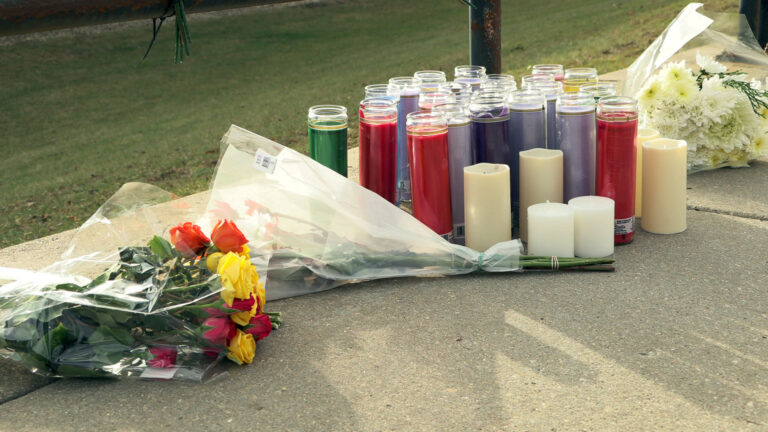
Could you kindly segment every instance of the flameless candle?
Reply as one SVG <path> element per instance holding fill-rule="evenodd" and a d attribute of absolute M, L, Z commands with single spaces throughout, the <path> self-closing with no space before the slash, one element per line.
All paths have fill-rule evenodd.
<path fill-rule="evenodd" d="M 390 202 L 395 203 L 396 153 L 397 139 L 397 107 L 395 101 L 386 99 L 375 98 L 363 100 L 362 105 L 363 114 L 360 118 L 359 127 L 359 154 L 360 184 L 364 187 L 375 192 Z"/>
<path fill-rule="evenodd" d="M 470 84 L 473 92 L 479 90 L 480 86 L 486 79 L 486 69 L 484 66 L 468 65 L 464 65 L 460 66 L 456 66 L 454 72 L 454 82 L 462 82 Z"/>
<path fill-rule="evenodd" d="M 609 256 L 614 253 L 614 201 L 609 198 L 597 196 L 584 196 L 571 199 L 568 203 L 574 210 L 574 222 L 575 234 L 574 238 L 575 256 L 589 258 L 597 258 Z"/>
<path fill-rule="evenodd" d="M 562 82 L 564 78 L 564 69 L 562 65 L 556 64 L 541 64 L 532 66 L 532 75 L 553 75 L 555 80 Z"/>
<path fill-rule="evenodd" d="M 547 128 L 546 135 L 547 139 L 546 148 L 553 149 L 557 147 L 556 123 L 556 101 L 558 96 L 563 93 L 563 87 L 562 82 L 549 80 L 545 77 L 544 79 L 536 79 L 530 80 L 526 83 L 527 87 L 537 89 L 543 93 L 547 101 L 546 109 L 547 119 Z"/>
<path fill-rule="evenodd" d="M 464 190 L 466 237 L 466 246 L 479 251 L 484 251 L 497 243 L 512 239 L 509 167 L 503 164 L 481 163 L 464 168 Z"/>
<path fill-rule="evenodd" d="M 523 241 L 527 241 L 528 237 L 527 218 L 527 210 L 530 205 L 547 202 L 563 203 L 563 155 L 562 150 L 534 148 L 519 153 L 520 167 L 520 236 Z"/>
<path fill-rule="evenodd" d="M 448 147 L 449 171 L 451 195 L 451 209 L 453 229 L 453 242 L 459 244 L 465 244 L 464 201 L 464 168 L 472 164 L 471 131 L 467 108 L 457 103 L 436 105 L 432 112 L 442 114 L 446 117 L 448 125 L 447 143 Z"/>
<path fill-rule="evenodd" d="M 568 200 L 578 196 L 595 195 L 596 136 L 596 123 L 594 99 L 591 94 L 578 92 L 574 93 L 564 93 L 557 97 L 556 108 L 557 135 L 556 148 L 562 149 L 564 156 L 564 199 Z"/>
<path fill-rule="evenodd" d="M 336 105 L 317 105 L 309 108 L 308 117 L 308 132 L 310 157 L 327 167 L 346 177 L 347 173 L 347 136 L 348 124 L 347 111 L 345 107 Z"/>
<path fill-rule="evenodd" d="M 616 96 L 611 96 L 600 99 L 597 110 L 597 152 L 596 195 L 607 197 L 615 200 L 615 244 L 625 244 L 632 241 L 634 232 L 635 200 L 635 179 L 636 159 L 635 146 L 638 123 L 637 100 L 628 97 Z"/>
<path fill-rule="evenodd" d="M 643 160 L 642 153 L 642 146 L 644 142 L 650 141 L 660 137 L 659 133 L 656 129 L 641 127 L 638 131 L 636 143 L 636 182 L 635 205 L 635 218 L 642 218 L 642 164 Z"/>
<path fill-rule="evenodd" d="M 582 84 L 598 83 L 598 74 L 596 68 L 573 68 L 565 70 L 564 79 L 564 92 L 578 92 Z"/>
<path fill-rule="evenodd" d="M 445 117 L 441 114 L 433 113 L 412 113 L 407 116 L 407 132 L 412 190 L 413 215 L 419 220 L 440 235 L 450 237 L 452 231 L 451 202 L 447 138 L 447 126 Z"/>
<path fill-rule="evenodd" d="M 512 162 L 510 166 L 514 170 L 511 174 L 512 208 L 513 215 L 518 216 L 514 219 L 519 219 L 520 203 L 520 178 L 518 169 L 519 165 L 519 152 L 538 147 L 542 148 L 546 147 L 546 125 L 545 98 L 539 90 L 533 89 L 517 90 L 512 92 L 508 101 L 509 117 L 509 127 Z"/>
<path fill-rule="evenodd" d="M 574 257 L 574 209 L 566 204 L 558 203 L 541 203 L 528 206 L 528 255 L 566 257 Z"/>
<path fill-rule="evenodd" d="M 421 89 L 421 81 L 413 77 L 394 77 L 389 80 L 389 86 L 398 93 L 399 97 L 398 106 L 398 125 L 397 148 L 397 180 L 396 203 L 400 206 L 409 205 L 411 198 L 410 175 L 409 170 L 406 131 L 406 117 L 409 113 L 418 111 L 418 100 Z"/>
<path fill-rule="evenodd" d="M 687 145 L 685 141 L 662 138 L 644 142 L 643 147 L 643 210 L 642 225 L 643 229 L 649 232 L 659 234 L 672 234 L 681 232 L 686 229 L 686 202 L 687 174 L 686 170 L 687 156 Z"/>

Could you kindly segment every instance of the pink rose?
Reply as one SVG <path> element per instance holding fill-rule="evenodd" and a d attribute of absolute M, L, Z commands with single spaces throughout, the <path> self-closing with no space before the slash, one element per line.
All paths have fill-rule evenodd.
<path fill-rule="evenodd" d="M 270 319 L 268 315 L 264 314 L 260 314 L 251 318 L 250 322 L 244 331 L 249 334 L 253 336 L 256 341 L 260 340 L 266 337 L 271 333 L 272 327 Z"/>
<path fill-rule="evenodd" d="M 230 339 L 236 335 L 237 328 L 234 322 L 227 316 L 216 316 L 205 320 L 202 325 L 205 327 L 209 327 L 209 329 L 203 333 L 203 337 L 209 342 L 214 345 L 227 346 Z"/>
<path fill-rule="evenodd" d="M 177 352 L 175 347 L 163 347 L 158 346 L 154 347 L 150 347 L 148 351 L 156 357 L 148 361 L 148 366 L 155 368 L 167 368 L 175 366 L 177 356 Z"/>

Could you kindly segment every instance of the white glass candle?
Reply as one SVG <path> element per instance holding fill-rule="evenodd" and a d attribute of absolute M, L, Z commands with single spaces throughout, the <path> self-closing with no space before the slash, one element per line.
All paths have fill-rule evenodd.
<path fill-rule="evenodd" d="M 566 204 L 558 203 L 541 203 L 528 206 L 528 255 L 535 255 L 565 257 L 574 257 L 574 209 Z"/>
<path fill-rule="evenodd" d="M 519 152 L 520 176 L 520 236 L 523 241 L 527 241 L 528 237 L 527 218 L 527 208 L 533 204 L 548 202 L 563 203 L 563 155 L 562 150 L 535 148 Z"/>
<path fill-rule="evenodd" d="M 464 201 L 466 246 L 479 251 L 484 251 L 495 244 L 512 239 L 512 222 L 510 188 L 510 171 L 508 166 L 504 164 L 481 163 L 464 168 Z"/>
<path fill-rule="evenodd" d="M 682 232 L 686 229 L 686 202 L 687 174 L 686 170 L 687 146 L 686 141 L 662 138 L 643 143 L 643 201 L 642 228 L 646 231 L 658 234 L 670 234 Z"/>
<path fill-rule="evenodd" d="M 575 255 L 579 257 L 592 258 L 608 257 L 614 253 L 614 211 L 615 205 L 614 200 L 606 197 L 594 196 L 582 196 L 569 200 L 568 205 L 574 209 L 574 243 Z"/>
<path fill-rule="evenodd" d="M 660 134 L 657 130 L 650 128 L 643 127 L 639 128 L 636 143 L 636 183 L 635 206 L 635 218 L 642 218 L 642 166 L 643 168 L 642 147 L 643 143 L 652 140 L 659 138 Z"/>

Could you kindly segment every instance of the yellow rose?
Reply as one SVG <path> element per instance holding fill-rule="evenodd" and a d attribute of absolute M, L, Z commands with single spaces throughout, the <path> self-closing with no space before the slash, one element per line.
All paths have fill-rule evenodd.
<path fill-rule="evenodd" d="M 244 258 L 250 260 L 250 250 L 248 246 L 246 245 L 242 245 L 242 251 L 239 255 Z"/>
<path fill-rule="evenodd" d="M 221 295 L 227 304 L 231 306 L 235 298 L 246 300 L 250 298 L 252 290 L 252 281 L 250 277 L 243 277 L 245 270 L 253 267 L 250 261 L 233 252 L 229 252 L 218 260 L 217 273 L 221 275 L 221 281 L 223 289 Z"/>
<path fill-rule="evenodd" d="M 247 334 L 238 329 L 237 335 L 232 338 L 228 346 L 228 353 L 227 357 L 231 360 L 239 364 L 243 364 L 244 363 L 249 364 L 252 362 L 255 355 L 255 349 L 256 343 L 251 334 Z"/>
<path fill-rule="evenodd" d="M 254 290 L 253 294 L 256 299 L 259 306 L 258 309 L 258 313 L 263 313 L 263 307 L 265 304 L 266 299 L 265 298 L 265 291 L 263 283 L 257 283 Z"/>
<path fill-rule="evenodd" d="M 213 273 L 217 272 L 218 264 L 223 254 L 219 252 L 217 252 L 207 256 L 206 261 L 206 265 L 209 271 L 213 272 Z"/>

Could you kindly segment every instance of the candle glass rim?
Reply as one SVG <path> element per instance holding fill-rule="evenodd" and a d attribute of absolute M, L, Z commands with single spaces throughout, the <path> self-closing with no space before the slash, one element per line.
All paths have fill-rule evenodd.
<path fill-rule="evenodd" d="M 536 89 L 520 89 L 510 92 L 508 100 L 508 105 L 511 109 L 513 105 L 519 104 L 520 107 L 524 106 L 528 108 L 536 106 L 544 109 L 546 102 L 546 98 L 540 90 Z"/>
<path fill-rule="evenodd" d="M 608 96 L 600 98 L 597 104 L 597 115 L 599 120 L 606 121 L 632 121 L 638 119 L 638 101 L 633 98 L 625 96 Z"/>
<path fill-rule="evenodd" d="M 432 112 L 434 113 L 443 114 L 446 118 L 449 127 L 463 125 L 470 121 L 468 107 L 458 102 L 454 102 L 450 103 L 440 104 L 432 107 Z"/>
<path fill-rule="evenodd" d="M 311 106 L 308 110 L 308 124 L 311 126 L 318 126 L 318 122 L 333 122 L 335 127 L 333 128 L 342 128 L 348 124 L 348 116 L 346 106 L 325 104 L 326 105 L 319 105 Z"/>
<path fill-rule="evenodd" d="M 564 71 L 564 79 L 573 78 L 593 78 L 597 79 L 598 73 L 596 68 L 586 67 L 581 67 L 577 68 L 569 68 Z"/>
<path fill-rule="evenodd" d="M 459 65 L 454 67 L 454 78 L 462 76 L 473 76 L 482 77 L 486 76 L 487 69 L 481 65 Z"/>
<path fill-rule="evenodd" d="M 421 79 L 414 77 L 400 76 L 398 77 L 393 77 L 388 80 L 388 84 L 392 86 L 397 88 L 401 96 L 408 90 L 414 91 L 412 93 L 408 93 L 405 95 L 412 96 L 416 96 L 421 90 Z"/>
<path fill-rule="evenodd" d="M 447 131 L 448 123 L 447 118 L 443 113 L 429 112 L 420 112 L 416 111 L 406 115 L 406 132 L 411 135 L 436 135 Z M 416 134 L 411 132 L 417 131 L 421 132 Z"/>
<path fill-rule="evenodd" d="M 595 103 L 593 95 L 591 93 L 579 92 L 565 92 L 557 96 L 556 107 L 559 112 L 561 108 L 576 108 L 580 107 L 589 109 L 582 110 L 585 112 L 590 111 L 595 111 Z M 573 111 L 569 109 L 568 111 Z"/>
<path fill-rule="evenodd" d="M 364 86 L 364 92 L 365 98 L 382 97 L 388 97 L 399 101 L 399 89 L 394 88 L 391 84 L 387 83 L 385 84 L 372 84 Z"/>
<path fill-rule="evenodd" d="M 437 70 L 422 70 L 414 72 L 414 78 L 421 79 L 422 83 L 429 82 L 445 82 L 447 81 L 445 72 Z M 437 78 L 437 80 L 433 80 L 433 78 Z M 428 79 L 424 79 L 428 77 Z"/>
<path fill-rule="evenodd" d="M 555 74 L 546 72 L 548 73 L 535 74 L 531 74 L 525 75 L 521 77 L 521 87 L 524 87 L 532 81 L 554 81 L 556 82 L 555 78 Z"/>
<path fill-rule="evenodd" d="M 375 97 L 377 98 L 368 98 L 361 101 L 360 105 L 363 115 L 360 119 L 361 122 L 372 123 L 390 123 L 392 120 L 397 121 L 397 103 L 391 99 Z"/>
<path fill-rule="evenodd" d="M 560 72 L 564 72 L 564 65 L 560 64 L 538 64 L 532 66 L 532 72 L 534 72 L 538 70 L 555 70 Z"/>

